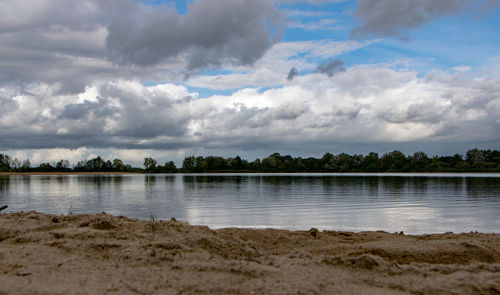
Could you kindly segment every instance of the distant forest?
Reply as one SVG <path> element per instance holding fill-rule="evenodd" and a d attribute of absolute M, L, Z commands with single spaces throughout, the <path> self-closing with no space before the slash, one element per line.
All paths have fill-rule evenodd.
<path fill-rule="evenodd" d="M 399 151 L 395 151 L 381 155 L 371 152 L 367 155 L 351 155 L 344 153 L 334 155 L 328 152 L 321 158 L 303 158 L 275 153 L 261 160 L 257 159 L 251 162 L 240 157 L 226 158 L 215 156 L 201 157 L 189 156 L 185 158 L 180 168 L 176 167 L 173 161 L 167 161 L 163 166 L 150 157 L 144 159 L 144 168 L 133 167 L 119 159 L 105 160 L 99 156 L 92 159 L 80 161 L 74 165 L 70 165 L 69 161 L 63 159 L 57 162 L 43 163 L 36 167 L 32 166 L 29 160 L 20 161 L 5 154 L 0 154 L 0 172 L 136 172 L 159 173 L 203 173 L 226 172 L 285 172 L 300 173 L 323 172 L 337 172 L 341 173 L 358 172 L 376 173 L 385 172 L 500 172 L 500 150 L 481 150 L 476 148 L 467 151 L 465 155 L 457 154 L 450 156 L 437 156 L 429 157 L 425 152 L 417 152 L 411 155 L 406 155 Z"/>

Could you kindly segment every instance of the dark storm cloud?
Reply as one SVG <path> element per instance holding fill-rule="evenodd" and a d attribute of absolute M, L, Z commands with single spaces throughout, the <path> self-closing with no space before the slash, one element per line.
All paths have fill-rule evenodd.
<path fill-rule="evenodd" d="M 89 119 L 90 116 L 94 117 L 94 119 L 98 118 L 102 118 L 111 117 L 120 110 L 119 109 L 110 105 L 106 100 L 102 98 L 98 98 L 98 102 L 92 102 L 86 101 L 82 103 L 74 103 L 66 105 L 61 113 L 59 118 L 62 119 L 78 120 L 79 119 Z"/>
<path fill-rule="evenodd" d="M 63 1 L 41 0 L 20 6 L 19 0 L 3 0 L 0 8 L 0 85 L 23 85 L 31 83 L 57 84 L 59 94 L 80 93 L 95 80 L 136 79 L 148 81 L 180 81 L 182 74 L 207 66 L 217 66 L 224 62 L 239 64 L 253 64 L 279 38 L 284 19 L 271 0 L 244 1 L 221 0 L 217 1 L 197 0 L 188 5 L 187 15 L 179 15 L 174 8 L 166 6 L 152 7 L 144 5 L 140 0 L 67 0 Z"/>
<path fill-rule="evenodd" d="M 15 33 L 39 29 L 43 29 L 51 26 L 58 26 L 75 29 L 84 30 L 91 30 L 100 24 L 107 23 L 110 18 L 120 17 L 120 15 L 127 14 L 135 10 L 137 2 L 133 0 L 66 0 L 62 1 L 46 0 L 29 1 L 29 3 L 23 3 L 19 0 L 3 0 L 0 6 L 0 12 L 2 16 L 0 19 L 0 33 Z"/>
<path fill-rule="evenodd" d="M 327 62 L 318 65 L 316 72 L 321 73 L 327 74 L 329 77 L 333 77 L 336 73 L 345 71 L 344 64 L 340 59 L 334 59 Z"/>
<path fill-rule="evenodd" d="M 473 0 L 359 0 L 357 8 L 353 14 L 363 22 L 351 32 L 352 36 L 397 36 L 411 29 L 417 28 L 434 19 L 447 14 L 460 14 Z"/>
<path fill-rule="evenodd" d="M 41 82 L 59 85 L 59 93 L 78 93 L 84 90 L 85 86 L 97 78 L 119 72 L 105 61 L 106 55 L 105 38 L 106 34 L 106 27 L 110 19 L 129 14 L 137 4 L 136 1 L 128 0 L 119 1 L 115 0 L 71 0 L 59 1 L 45 0 L 33 1 L 21 5 L 19 0 L 4 0 L 0 6 L 0 53 L 0 85 L 21 85 Z"/>
<path fill-rule="evenodd" d="M 287 80 L 290 81 L 291 81 L 299 74 L 297 69 L 296 68 L 292 68 L 289 72 L 287 76 Z"/>
<path fill-rule="evenodd" d="M 189 70 L 210 66 L 218 66 L 225 62 L 240 64 L 252 64 L 268 50 L 275 40 L 271 35 L 274 34 L 277 39 L 281 32 L 280 26 L 284 19 L 272 1 L 266 0 L 247 1 L 243 0 L 219 0 L 217 1 L 196 1 L 188 5 L 187 15 L 178 15 L 174 8 L 163 6 L 154 8 L 142 6 L 137 12 L 122 18 L 113 20 L 108 28 L 109 34 L 106 42 L 110 59 L 120 64 L 127 65 L 152 66 L 173 58 L 183 57 L 187 59 Z"/>

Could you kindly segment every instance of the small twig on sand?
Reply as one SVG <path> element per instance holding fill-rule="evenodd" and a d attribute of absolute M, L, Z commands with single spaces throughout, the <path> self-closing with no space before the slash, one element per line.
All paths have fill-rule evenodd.
<path fill-rule="evenodd" d="M 4 210 L 4 209 L 8 208 L 8 205 L 5 205 L 0 207 L 0 211 Z"/>

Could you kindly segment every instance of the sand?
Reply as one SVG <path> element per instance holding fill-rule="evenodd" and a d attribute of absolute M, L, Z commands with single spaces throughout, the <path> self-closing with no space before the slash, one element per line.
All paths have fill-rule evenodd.
<path fill-rule="evenodd" d="M 173 220 L 167 221 L 143 221 L 104 214 L 90 215 L 56 216 L 33 212 L 0 214 L 0 294 L 409 294 L 500 294 L 500 234 L 467 233 L 412 236 L 382 232 L 362 232 L 358 233 L 331 231 L 290 231 L 270 229 L 242 229 L 232 228 L 213 230 L 203 226 L 194 226 Z"/>

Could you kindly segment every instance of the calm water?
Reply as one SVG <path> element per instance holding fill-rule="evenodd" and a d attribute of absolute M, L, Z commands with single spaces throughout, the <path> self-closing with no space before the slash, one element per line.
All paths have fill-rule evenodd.
<path fill-rule="evenodd" d="M 224 227 L 268 227 L 292 229 L 307 229 L 314 227 L 322 229 L 358 231 L 368 230 L 403 231 L 407 233 L 462 232 L 475 231 L 500 233 L 500 174 L 476 175 L 416 175 L 393 175 L 271 174 L 163 175 L 36 175 L 0 176 L 0 205 L 9 204 L 8 212 L 33 210 L 56 214 L 105 212 L 117 215 L 146 219 L 153 215 L 160 219 L 168 219 L 172 217 L 195 224 L 207 225 L 213 228 Z"/>

